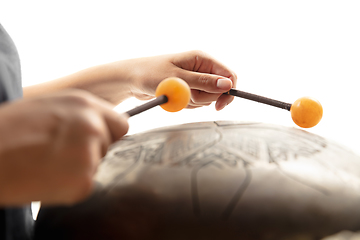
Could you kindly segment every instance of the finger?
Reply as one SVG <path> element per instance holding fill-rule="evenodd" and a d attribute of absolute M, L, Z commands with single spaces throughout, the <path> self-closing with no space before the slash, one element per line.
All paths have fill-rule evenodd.
<path fill-rule="evenodd" d="M 206 73 L 202 73 L 194 72 L 182 69 L 181 69 L 179 73 L 179 77 L 186 81 L 189 84 L 190 88 L 204 91 L 210 93 L 222 93 L 230 90 L 233 86 L 233 82 L 231 79 L 216 75 Z"/>
<path fill-rule="evenodd" d="M 219 111 L 221 110 L 233 101 L 234 97 L 230 95 L 228 95 L 224 94 L 220 96 L 217 101 L 215 105 L 216 110 Z"/>
<path fill-rule="evenodd" d="M 216 75 L 231 79 L 233 81 L 233 85 L 236 86 L 237 77 L 235 73 L 223 64 L 208 54 L 204 52 L 197 50 L 187 52 L 175 55 L 173 62 L 175 65 L 183 69 L 196 72 L 207 73 Z"/>
<path fill-rule="evenodd" d="M 99 154 L 95 155 L 102 157 L 106 154 L 109 146 L 112 142 L 111 134 L 102 113 L 99 114 L 99 110 L 92 108 L 85 109 L 79 110 L 80 114 L 79 117 L 81 125 L 75 128 L 71 133 L 76 134 L 71 139 L 79 143 L 79 137 L 83 141 L 88 141 L 87 145 L 94 142 L 98 142 L 93 146 L 97 146 L 99 149 Z M 85 131 L 77 132 L 78 128 L 84 128 L 86 129 L 85 133 L 91 134 L 84 138 L 83 136 Z M 95 151 L 95 147 L 91 147 L 94 148 Z M 91 154 L 88 155 L 91 156 Z"/>
<path fill-rule="evenodd" d="M 204 107 L 203 105 L 189 105 L 185 108 L 189 109 L 193 109 L 197 108 Z"/>
<path fill-rule="evenodd" d="M 202 107 L 211 105 L 212 102 L 204 103 L 195 103 L 191 101 L 190 102 L 187 107 L 188 109 L 191 105 L 191 107 Z"/>
<path fill-rule="evenodd" d="M 236 87 L 237 80 L 237 76 L 234 71 L 231 70 L 223 64 L 217 60 L 212 57 L 208 54 L 201 51 L 196 50 L 194 51 L 190 51 L 182 54 L 178 54 L 174 59 L 174 64 L 179 67 L 186 70 L 194 72 L 205 73 L 215 75 L 226 78 L 231 79 L 232 83 L 233 83 L 233 87 Z"/>
<path fill-rule="evenodd" d="M 201 107 L 202 106 L 196 106 L 190 105 L 185 108 L 189 109 L 193 109 Z"/>
<path fill-rule="evenodd" d="M 217 100 L 222 93 L 218 93 L 214 94 L 215 93 L 209 93 L 199 90 L 191 89 L 191 101 L 193 101 L 195 103 L 200 103 L 198 104 L 205 103 L 210 103 Z"/>
<path fill-rule="evenodd" d="M 197 72 L 208 73 L 217 75 L 231 79 L 233 83 L 233 87 L 237 86 L 236 85 L 237 79 L 237 75 L 231 70 L 223 64 L 209 55 L 204 53 L 203 54 L 199 54 L 198 61 L 202 62 L 202 63 L 197 71 Z M 209 66 L 211 66 L 209 72 L 208 70 Z"/>
<path fill-rule="evenodd" d="M 118 140 L 122 137 L 127 133 L 129 128 L 128 121 L 128 116 L 125 114 L 120 114 L 116 112 L 113 110 L 114 106 L 108 102 L 102 99 L 93 97 L 93 100 L 92 100 L 96 107 L 103 117 L 109 132 L 111 136 L 111 142 L 114 142 Z"/>
<path fill-rule="evenodd" d="M 112 110 L 110 111 L 104 111 L 104 118 L 108 127 L 110 133 L 112 138 L 112 142 L 113 142 L 117 141 L 127 133 L 129 128 L 128 121 L 128 116 L 125 114 L 119 114 Z"/>

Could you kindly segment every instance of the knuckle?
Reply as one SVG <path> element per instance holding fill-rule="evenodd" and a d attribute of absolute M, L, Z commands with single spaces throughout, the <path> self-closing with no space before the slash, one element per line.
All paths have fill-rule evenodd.
<path fill-rule="evenodd" d="M 95 136 L 99 136 L 103 135 L 103 131 L 101 121 L 99 118 L 99 117 L 92 113 L 84 113 L 83 116 L 79 117 L 79 121 L 81 122 L 81 129 L 87 136 L 91 136 L 91 135 Z"/>
<path fill-rule="evenodd" d="M 88 108 L 82 108 L 74 113 L 74 115 L 72 119 L 71 128 L 79 137 L 87 138 L 91 136 L 98 137 L 104 137 L 106 134 L 106 129 L 104 121 L 100 114 L 94 109 Z"/>
<path fill-rule="evenodd" d="M 79 95 L 75 95 L 70 97 L 69 102 L 70 100 L 73 105 L 74 106 L 75 106 L 83 108 L 88 108 L 92 106 L 91 102 L 87 96 L 82 94 Z"/>
<path fill-rule="evenodd" d="M 191 53 L 192 54 L 196 56 L 204 56 L 205 54 L 202 50 L 194 49 L 196 50 L 192 50 Z"/>
<path fill-rule="evenodd" d="M 92 106 L 93 104 L 91 100 L 92 99 L 92 95 L 89 93 L 83 90 L 74 89 L 70 89 L 69 91 L 68 89 L 64 96 L 66 102 L 71 104 L 70 106 L 76 107 L 80 107 L 84 108 Z"/>
<path fill-rule="evenodd" d="M 204 85 L 209 85 L 210 81 L 210 79 L 208 75 L 204 74 L 200 74 L 199 78 L 198 79 L 199 84 Z"/>

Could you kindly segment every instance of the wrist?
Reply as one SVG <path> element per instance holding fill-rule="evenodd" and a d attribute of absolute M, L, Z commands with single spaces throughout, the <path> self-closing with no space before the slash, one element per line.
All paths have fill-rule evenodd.
<path fill-rule="evenodd" d="M 147 69 L 145 64 L 146 58 L 136 58 L 134 59 L 130 59 L 118 61 L 111 64 L 114 69 L 115 77 L 118 81 L 119 86 L 125 90 L 125 94 L 131 97 L 138 97 L 149 92 L 144 81 L 150 78 L 151 76 L 145 74 L 149 74 L 149 71 L 144 71 L 144 68 Z"/>
<path fill-rule="evenodd" d="M 126 70 L 121 62 L 114 62 L 89 68 L 78 72 L 78 76 L 76 80 L 73 79 L 69 81 L 77 88 L 81 89 L 86 90 L 114 104 L 118 104 L 124 100 L 132 96 L 131 93 L 131 79 L 126 72 Z"/>

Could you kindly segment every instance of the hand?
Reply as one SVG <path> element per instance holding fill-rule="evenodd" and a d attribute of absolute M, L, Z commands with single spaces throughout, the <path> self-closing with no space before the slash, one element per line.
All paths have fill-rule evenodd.
<path fill-rule="evenodd" d="M 191 101 L 188 108 L 194 108 L 202 106 L 209 105 L 216 100 L 215 106 L 217 110 L 221 110 L 232 101 L 234 97 L 229 95 L 222 95 L 222 93 L 229 91 L 231 88 L 236 86 L 237 77 L 235 73 L 208 55 L 200 51 L 191 51 L 189 52 L 129 60 L 127 61 L 129 72 L 132 73 L 133 84 L 131 90 L 132 94 L 137 98 L 143 100 L 147 100 L 153 98 L 158 84 L 164 79 L 172 76 L 181 78 L 187 82 L 191 89 Z"/>
<path fill-rule="evenodd" d="M 33 201 L 40 201 L 44 204 L 73 204 L 87 197 L 91 192 L 93 184 L 92 178 L 101 159 L 105 154 L 109 145 L 123 136 L 128 130 L 127 120 L 112 110 L 113 106 L 105 101 L 97 98 L 86 92 L 78 90 L 71 90 L 61 93 L 18 101 L 1 105 L 0 112 L 0 206 L 18 205 Z"/>
<path fill-rule="evenodd" d="M 33 97 L 70 88 L 76 88 L 88 91 L 116 105 L 128 98 L 133 96 L 141 100 L 148 100 L 154 97 L 156 88 L 161 81 L 168 77 L 179 77 L 186 81 L 190 86 L 192 96 L 188 108 L 194 108 L 208 105 L 216 101 L 215 107 L 219 111 L 232 101 L 234 97 L 229 95 L 221 95 L 236 86 L 237 77 L 235 73 L 208 55 L 200 51 L 189 51 L 189 52 L 126 60 L 95 66 L 55 80 L 31 86 L 24 88 L 24 98 Z"/>

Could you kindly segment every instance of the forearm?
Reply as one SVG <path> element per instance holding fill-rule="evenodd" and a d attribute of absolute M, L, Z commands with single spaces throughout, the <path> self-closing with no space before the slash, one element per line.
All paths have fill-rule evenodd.
<path fill-rule="evenodd" d="M 118 104 L 124 100 L 132 96 L 131 89 L 131 79 L 129 70 L 125 61 L 121 61 L 92 67 L 61 78 L 35 85 L 24 87 L 23 90 L 25 98 L 30 97 L 35 97 L 46 93 L 46 94 L 66 89 L 73 88 L 85 90 L 94 94 L 99 97 L 104 99 L 114 104 Z"/>
<path fill-rule="evenodd" d="M 188 107 L 192 108 L 209 105 L 211 102 L 216 101 L 215 109 L 220 110 L 232 101 L 233 97 L 222 93 L 229 91 L 231 87 L 236 86 L 236 74 L 214 59 L 201 51 L 189 51 L 189 52 L 125 60 L 102 65 L 96 66 L 56 80 L 33 86 L 24 88 L 24 97 L 30 97 L 40 95 L 44 93 L 49 93 L 69 88 L 76 88 L 88 91 L 116 105 L 130 97 L 135 97 L 142 100 L 148 100 L 154 97 L 156 88 L 161 81 L 168 77 L 178 77 L 184 79 L 189 85 L 192 91 L 192 97 Z"/>

